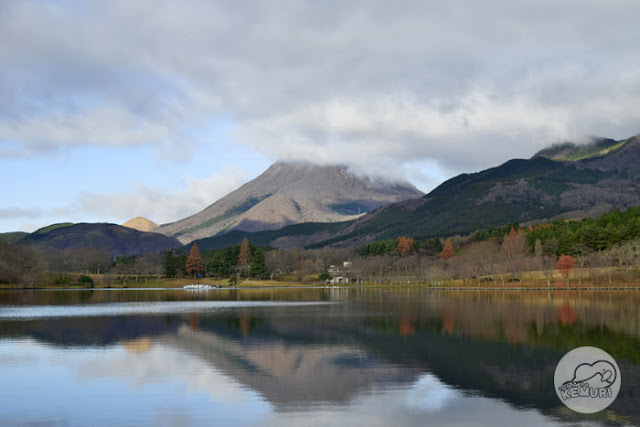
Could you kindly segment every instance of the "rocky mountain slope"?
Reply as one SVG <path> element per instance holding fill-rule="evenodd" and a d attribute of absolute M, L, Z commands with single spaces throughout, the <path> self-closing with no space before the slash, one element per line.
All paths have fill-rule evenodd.
<path fill-rule="evenodd" d="M 543 150 L 530 159 L 514 159 L 496 167 L 472 174 L 462 174 L 447 181 L 423 197 L 405 200 L 378 208 L 359 218 L 330 229 L 321 225 L 307 224 L 305 228 L 289 227 L 270 233 L 261 232 L 248 235 L 249 239 L 256 244 L 269 244 L 277 247 L 308 246 L 315 247 L 331 245 L 358 247 L 375 239 L 392 238 L 403 235 L 421 238 L 469 233 L 479 228 L 502 225 L 515 220 L 524 223 L 550 220 L 556 218 L 578 218 L 588 216 L 597 216 L 606 211 L 640 204 L 640 138 L 636 136 L 622 141 L 600 139 L 586 145 L 566 144 Z M 221 239 L 208 239 L 198 244 L 209 247 L 220 247 Z M 224 244 L 231 244 L 248 234 L 237 232 L 233 241 L 227 238 Z"/>
<path fill-rule="evenodd" d="M 170 224 L 163 225 L 154 231 L 176 237 L 184 243 L 234 230 L 250 232 L 279 229 L 289 225 L 308 222 L 328 223 L 354 219 L 382 205 L 411 198 L 419 197 L 423 194 L 409 183 L 393 183 L 357 176 L 341 166 L 316 166 L 312 164 L 276 162 L 261 175 L 195 215 Z"/>

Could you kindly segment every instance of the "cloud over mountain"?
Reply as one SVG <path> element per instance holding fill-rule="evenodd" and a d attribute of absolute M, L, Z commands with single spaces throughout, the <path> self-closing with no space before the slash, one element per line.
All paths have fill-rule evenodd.
<path fill-rule="evenodd" d="M 269 157 L 334 164 L 336 154 L 342 162 L 366 170 L 400 175 L 421 162 L 435 161 L 445 174 L 482 168 L 513 157 L 526 157 L 551 142 L 590 133 L 619 137 L 637 133 L 637 100 L 640 95 L 637 50 L 640 37 L 635 17 L 640 14 L 640 4 L 629 0 L 514 3 L 462 1 L 391 4 L 387 2 L 267 2 L 198 1 L 188 2 L 115 0 L 110 2 L 7 0 L 0 7 L 0 47 L 4 65 L 0 71 L 0 156 L 13 157 L 87 145 L 112 146 L 153 145 L 161 151 L 177 147 L 190 152 L 189 136 L 207 128 L 213 120 L 230 120 L 235 140 L 268 153 Z"/>

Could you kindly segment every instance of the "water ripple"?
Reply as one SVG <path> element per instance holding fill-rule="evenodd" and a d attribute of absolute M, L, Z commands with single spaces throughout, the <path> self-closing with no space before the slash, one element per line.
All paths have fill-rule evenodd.
<path fill-rule="evenodd" d="M 334 304 L 339 302 L 284 302 L 262 301 L 182 301 L 178 302 L 143 302 L 96 304 L 60 306 L 49 305 L 41 306 L 0 306 L 0 320 L 22 320 L 52 318 L 83 317 L 102 316 L 175 314 L 179 313 L 211 312 L 239 308 L 312 306 Z"/>

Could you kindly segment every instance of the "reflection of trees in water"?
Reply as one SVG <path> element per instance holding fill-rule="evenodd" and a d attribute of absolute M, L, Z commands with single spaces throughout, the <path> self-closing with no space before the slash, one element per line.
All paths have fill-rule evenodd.
<path fill-rule="evenodd" d="M 568 325 L 572 325 L 576 322 L 578 317 L 576 311 L 573 309 L 568 301 L 565 301 L 562 305 L 558 310 L 558 318 L 561 324 L 565 326 Z"/>
<path fill-rule="evenodd" d="M 189 317 L 189 321 L 191 330 L 195 332 L 196 331 L 197 331 L 199 323 L 199 316 L 196 314 L 191 314 Z"/>
<path fill-rule="evenodd" d="M 550 392 L 555 364 L 566 350 L 582 345 L 593 345 L 605 349 L 619 361 L 629 360 L 639 364 L 640 348 L 636 329 L 640 315 L 636 309 L 640 296 L 632 292 L 436 292 L 417 288 L 351 288 L 319 292 L 323 297 L 346 303 L 302 308 L 281 307 L 239 308 L 210 313 L 39 320 L 1 323 L 0 336 L 30 336 L 60 345 L 114 344 L 120 341 L 130 351 L 146 351 L 150 343 L 159 340 L 198 356 L 280 405 L 306 400 L 346 402 L 356 394 L 383 382 L 409 384 L 421 373 L 432 372 L 446 382 L 462 389 L 499 397 L 512 404 L 550 409 L 559 405 L 556 395 Z M 281 298 L 312 299 L 318 296 L 318 290 L 279 293 L 270 290 L 255 294 L 257 298 Z M 239 292 L 225 296 L 234 300 L 251 298 L 252 293 Z M 640 379 L 635 366 L 627 366 L 625 376 Z M 170 291 L 168 297 L 184 298 L 184 291 Z M 162 302 L 168 296 L 159 291 L 152 295 Z M 145 297 L 130 290 L 132 299 Z M 77 298 L 72 291 L 66 300 Z"/>
<path fill-rule="evenodd" d="M 415 334 L 415 322 L 410 316 L 404 315 L 399 318 L 398 323 L 398 331 L 399 335 L 403 337 L 412 336 Z"/>
<path fill-rule="evenodd" d="M 238 322 L 243 338 L 245 338 L 248 336 L 251 329 L 251 317 L 248 311 L 246 310 L 241 310 L 238 316 Z"/>
<path fill-rule="evenodd" d="M 442 321 L 444 328 L 449 335 L 451 335 L 453 331 L 455 324 L 455 315 L 451 309 L 448 308 L 443 310 L 442 319 Z"/>

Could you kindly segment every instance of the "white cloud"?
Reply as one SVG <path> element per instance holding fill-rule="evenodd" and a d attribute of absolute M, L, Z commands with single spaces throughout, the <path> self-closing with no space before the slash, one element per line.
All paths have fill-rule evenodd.
<path fill-rule="evenodd" d="M 0 7 L 0 156 L 9 159 L 74 149 L 79 146 L 154 146 L 161 157 L 189 159 L 198 146 L 189 142 L 213 121 L 225 116 L 235 126 L 231 135 L 246 145 L 274 157 L 351 165 L 360 170 L 391 175 L 429 176 L 432 171 L 417 172 L 418 165 L 434 164 L 444 177 L 492 166 L 514 157 L 527 157 L 547 144 L 594 134 L 621 139 L 640 132 L 636 105 L 640 95 L 639 28 L 640 3 L 632 0 L 505 2 L 499 0 L 391 3 L 383 1 L 313 2 L 194 0 L 186 4 L 164 0 L 89 2 L 82 1 L 46 2 L 31 0 L 5 0 Z M 164 190 L 140 184 L 125 192 L 102 196 L 88 193 L 80 197 L 81 210 L 124 212 L 132 207 L 153 217 L 168 218 L 202 205 L 203 191 L 190 187 L 190 196 L 160 194 Z M 433 178 L 426 178 L 419 187 L 432 186 Z"/>
<path fill-rule="evenodd" d="M 127 191 L 103 194 L 86 191 L 80 194 L 71 211 L 105 220 L 109 217 L 112 221 L 123 222 L 137 216 L 143 216 L 159 224 L 183 218 L 196 213 L 237 188 L 246 181 L 246 174 L 244 170 L 237 168 L 228 168 L 220 172 L 212 173 L 207 179 L 197 179 L 191 176 L 186 177 L 184 185 L 173 191 L 169 191 L 165 188 L 148 186 L 140 183 L 133 184 Z"/>
<path fill-rule="evenodd" d="M 0 219 L 8 219 L 21 218 L 32 219 L 41 217 L 43 214 L 42 210 L 38 208 L 31 208 L 11 207 L 6 208 L 0 208 Z"/>

